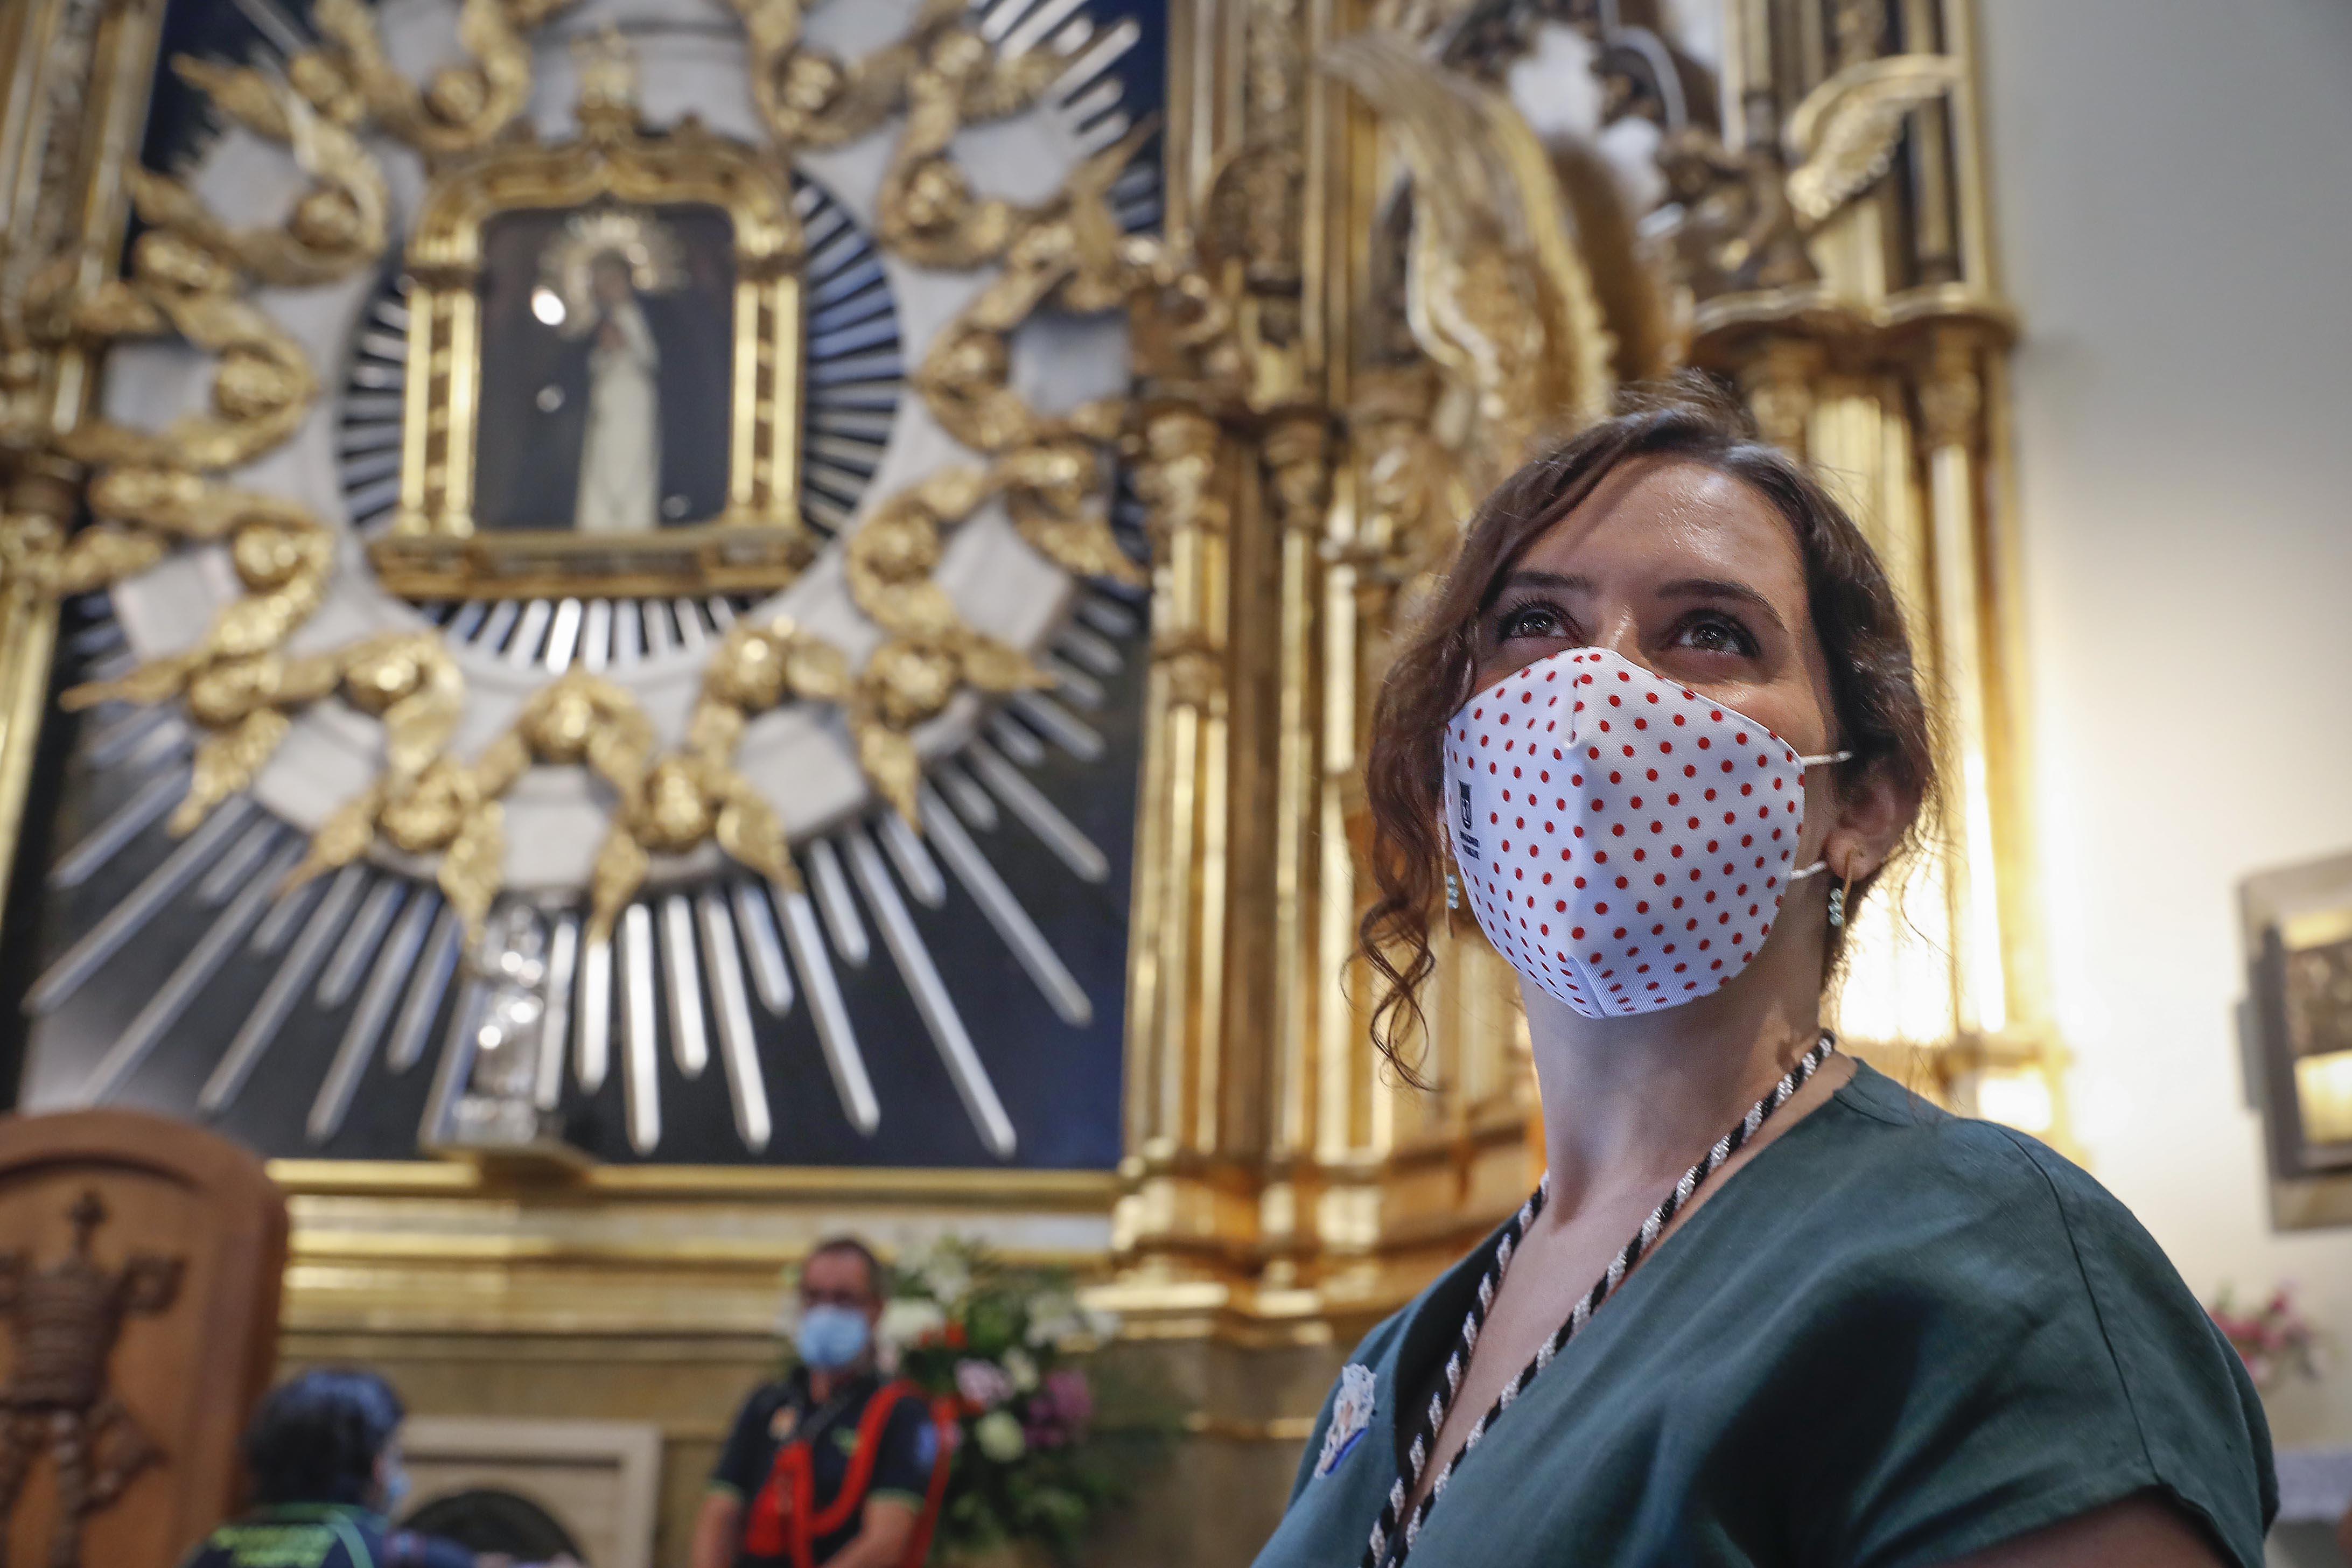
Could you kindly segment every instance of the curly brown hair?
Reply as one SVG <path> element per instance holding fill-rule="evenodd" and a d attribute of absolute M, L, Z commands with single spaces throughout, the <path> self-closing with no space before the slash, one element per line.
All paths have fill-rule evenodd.
<path fill-rule="evenodd" d="M 1375 707 L 1365 777 L 1373 835 L 1369 861 L 1377 897 L 1360 922 L 1360 953 L 1380 979 L 1371 1037 L 1408 1084 L 1427 1087 L 1399 1049 L 1402 1037 L 1423 1024 L 1418 992 L 1435 966 L 1430 931 L 1440 911 L 1446 853 L 1441 837 L 1444 727 L 1475 691 L 1477 626 L 1518 557 L 1623 462 L 1659 456 L 1701 464 L 1752 486 L 1789 523 L 1804 566 L 1811 623 L 1824 654 L 1841 745 L 1853 753 L 1837 776 L 1847 784 L 1877 771 L 1925 808 L 1936 788 L 1935 746 L 1901 610 L 1881 562 L 1848 513 L 1796 458 L 1759 440 L 1742 413 L 1705 385 L 1686 381 L 1641 394 L 1622 413 L 1576 433 L 1500 483 L 1470 520 L 1448 572 L 1388 670 Z M 1857 904 L 1885 869 L 1855 882 L 1850 896 Z M 1824 984 L 1838 955 L 1833 938 Z"/>

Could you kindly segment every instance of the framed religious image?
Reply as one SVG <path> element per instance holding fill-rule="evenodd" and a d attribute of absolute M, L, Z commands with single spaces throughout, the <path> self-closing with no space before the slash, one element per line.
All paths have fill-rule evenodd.
<path fill-rule="evenodd" d="M 625 95 L 583 104 L 583 137 L 560 145 L 506 144 L 436 176 L 411 241 L 400 503 L 390 529 L 370 545 L 379 576 L 392 591 L 419 599 L 756 591 L 782 585 L 809 560 L 814 542 L 798 517 L 797 477 L 802 313 L 797 271 L 803 243 L 782 174 L 753 150 L 688 123 L 664 134 L 644 132 Z"/>
<path fill-rule="evenodd" d="M 474 513 L 476 531 L 559 530 L 609 541 L 712 522 L 726 512 L 733 270 L 731 226 L 722 210 L 701 205 L 506 213 L 486 226 L 481 298 L 481 353 Z"/>
<path fill-rule="evenodd" d="M 2342 1178 L 2352 1170 L 2352 853 L 2259 873 L 2242 884 L 2242 916 L 2249 971 L 2251 1073 L 2263 1103 L 2275 1180 L 2290 1184 L 2324 1174 Z M 2352 1217 L 2352 1190 L 2329 1208 L 2329 1224 Z M 2312 1205 L 2283 1205 L 2282 1215 Z"/>

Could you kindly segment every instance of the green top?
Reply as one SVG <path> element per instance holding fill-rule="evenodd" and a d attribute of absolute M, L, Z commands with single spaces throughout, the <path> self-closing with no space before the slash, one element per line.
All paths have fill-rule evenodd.
<path fill-rule="evenodd" d="M 1418 1537 L 1408 1568 L 1605 1568 L 1775 1565 L 1888 1568 L 1942 1563 L 2154 1488 L 2203 1523 L 2224 1561 L 2256 1568 L 2277 1499 L 2267 1425 L 2244 1368 L 2144 1228 L 2093 1179 L 2038 1142 L 2001 1126 L 1945 1115 L 1863 1064 L 1853 1080 L 1736 1173 L 1653 1254 L 1465 1457 Z M 1370 1423 L 1351 1444 L 1328 1400 L 1283 1520 L 1256 1568 L 1354 1568 L 1396 1473 L 1400 1412 L 1424 1406 L 1491 1251 L 1491 1240 L 1365 1339 L 1339 1386 L 1372 1395 Z"/>

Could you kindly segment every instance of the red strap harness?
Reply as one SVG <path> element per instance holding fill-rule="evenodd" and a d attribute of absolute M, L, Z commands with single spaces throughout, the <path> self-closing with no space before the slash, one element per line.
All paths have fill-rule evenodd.
<path fill-rule="evenodd" d="M 869 1489 L 887 1423 L 901 1399 L 921 1397 L 915 1384 L 902 1380 L 885 1384 L 873 1394 L 858 1424 L 856 1445 L 838 1493 L 821 1512 L 814 1505 L 814 1448 L 806 1439 L 795 1436 L 780 1447 L 769 1477 L 751 1503 L 743 1538 L 743 1550 L 757 1556 L 787 1558 L 793 1568 L 814 1568 L 814 1542 L 839 1531 L 859 1514 Z M 904 1560 L 905 1568 L 919 1568 L 926 1557 L 943 1500 L 956 1428 L 954 1402 L 936 1399 L 930 1409 L 938 1441 L 923 1509 Z"/>

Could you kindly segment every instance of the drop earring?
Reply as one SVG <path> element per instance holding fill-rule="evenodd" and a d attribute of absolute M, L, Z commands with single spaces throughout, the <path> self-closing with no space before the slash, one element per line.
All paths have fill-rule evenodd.
<path fill-rule="evenodd" d="M 1832 888 L 1828 900 L 1828 925 L 1832 931 L 1842 929 L 1845 923 L 1846 894 L 1845 887 L 1842 885 Z"/>
<path fill-rule="evenodd" d="M 1446 906 L 1449 911 L 1459 910 L 1460 905 L 1460 897 L 1459 885 L 1454 870 L 1449 868 L 1445 874 Z"/>

